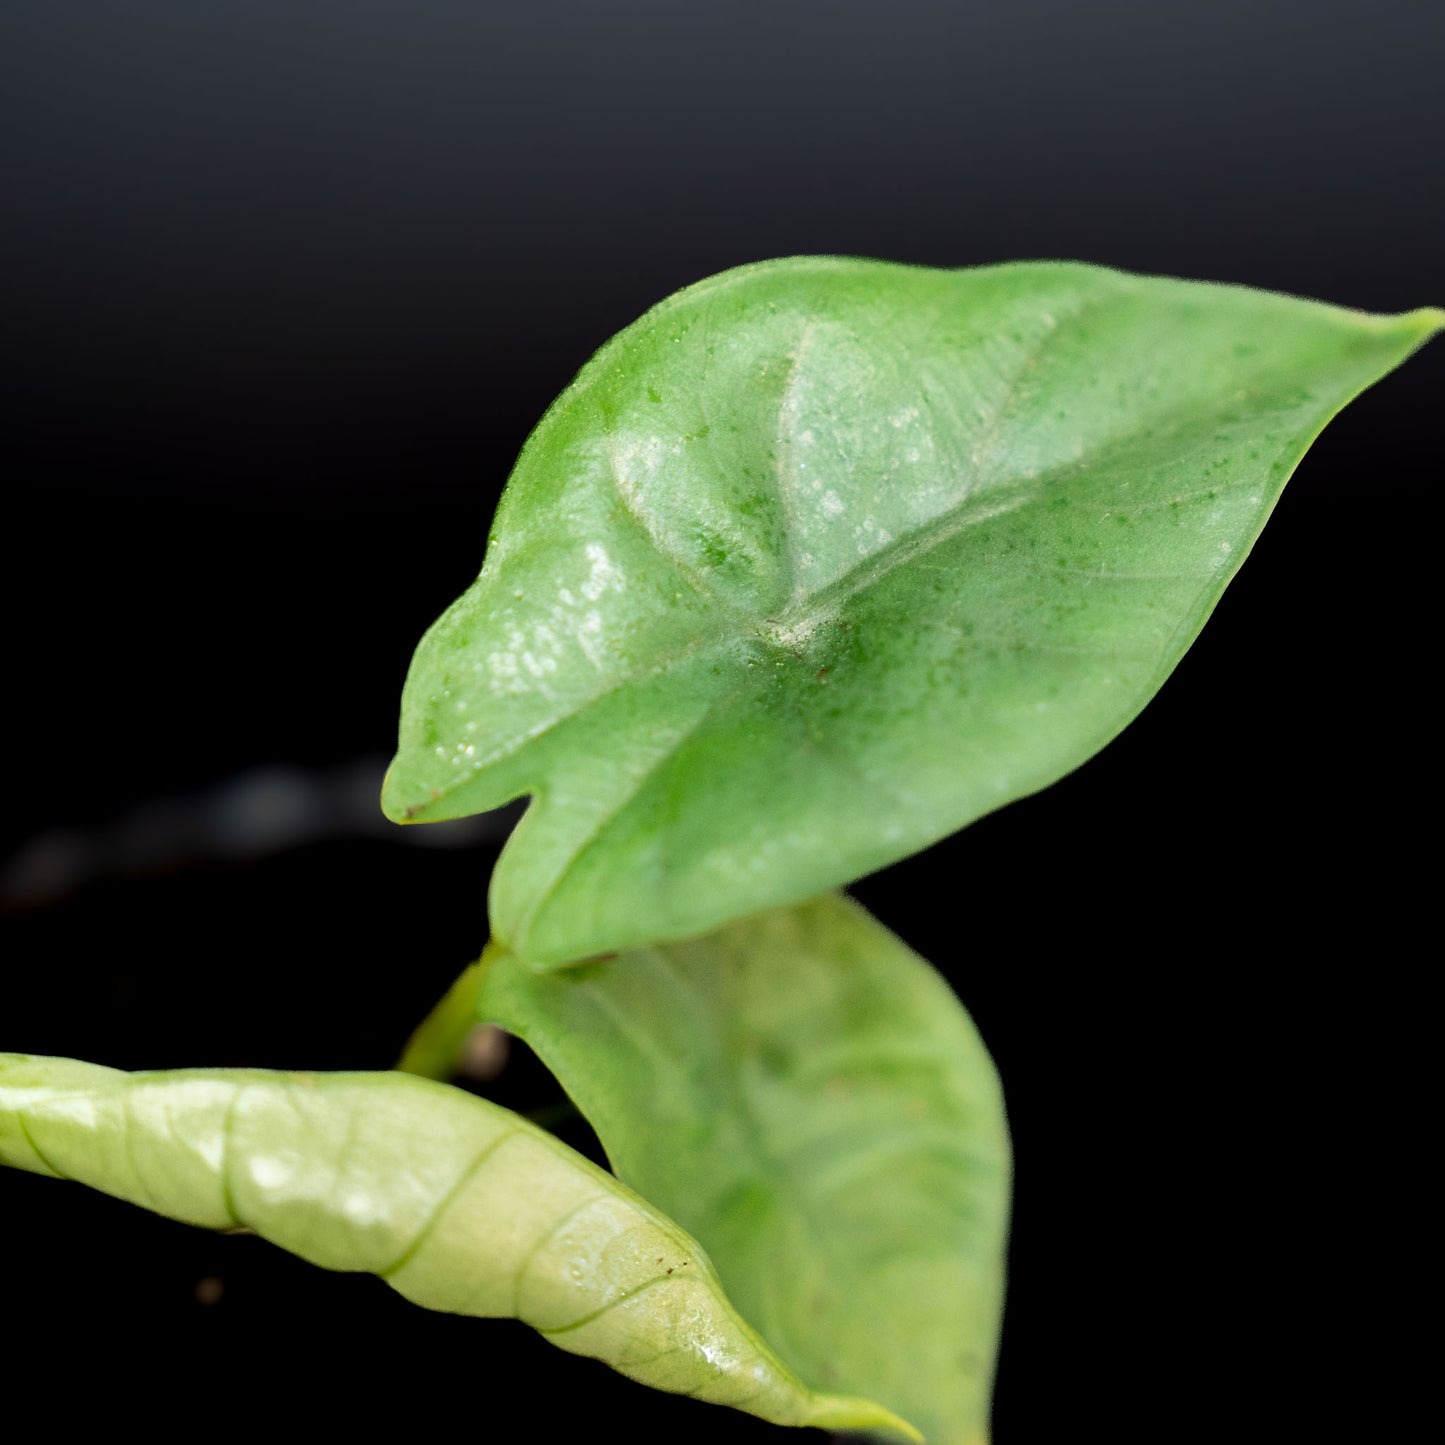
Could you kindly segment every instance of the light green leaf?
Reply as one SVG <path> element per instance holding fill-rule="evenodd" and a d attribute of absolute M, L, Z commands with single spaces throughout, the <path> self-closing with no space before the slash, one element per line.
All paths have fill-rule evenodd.
<path fill-rule="evenodd" d="M 243 1226 L 328 1269 L 373 1272 L 418 1304 L 453 1313 L 521 1318 L 566 1351 L 596 1357 L 640 1382 L 748 1411 L 778 1423 L 870 1429 L 917 1439 L 911 1428 L 874 1404 L 806 1390 L 727 1302 L 708 1258 L 680 1228 L 618 1182 L 525 1120 L 458 1090 L 403 1074 L 283 1074 L 234 1070 L 131 1074 L 71 1061 L 0 1053 L 0 1163 L 79 1181 L 189 1223 L 216 1229 Z"/>
<path fill-rule="evenodd" d="M 451 818 L 535 794 L 493 877 L 493 933 L 537 963 L 561 963 L 638 943 L 693 935 L 764 907 L 801 900 L 889 863 L 1070 771 L 1117 734 L 1163 683 L 1248 551 L 1293 467 L 1329 417 L 1441 327 L 1441 311 L 1379 318 L 1272 294 L 1045 262 L 941 272 L 836 258 L 802 258 L 741 268 L 676 294 L 606 345 L 552 407 L 524 448 L 499 509 L 482 574 L 420 644 L 403 698 L 399 749 L 383 800 L 396 820 Z"/>
<path fill-rule="evenodd" d="M 937 972 L 850 900 L 833 896 L 741 921 L 698 941 L 637 949 L 604 962 L 539 973 L 497 948 L 459 981 L 417 1038 L 406 1062 L 423 1067 L 455 1049 L 463 1018 L 492 1020 L 528 1040 L 592 1122 L 619 1176 L 704 1240 L 730 1296 L 801 1378 L 818 1388 L 860 1391 L 916 1423 L 932 1445 L 975 1445 L 985 1439 L 1001 1307 L 1009 1183 L 1009 1150 L 1001 1097 L 991 1061 L 964 1010 Z"/>

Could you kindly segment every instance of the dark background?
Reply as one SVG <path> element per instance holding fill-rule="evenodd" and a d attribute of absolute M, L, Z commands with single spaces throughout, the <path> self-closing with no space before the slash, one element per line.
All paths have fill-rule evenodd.
<path fill-rule="evenodd" d="M 824 251 L 951 266 L 1050 256 L 1269 287 L 1379 311 L 1442 303 L 1445 6 L 1420 3 L 835 0 L 398 3 L 5 3 L 0 8 L 0 479 L 5 655 L 0 1047 L 129 1066 L 380 1067 L 484 936 L 484 888 L 496 838 L 474 828 L 435 848 L 393 838 L 372 810 L 411 646 L 475 572 L 497 493 L 527 432 L 592 349 L 669 291 L 759 257 Z M 996 1445 L 1082 1435 L 1157 1442 L 1195 1421 L 1222 1434 L 1301 1435 L 1312 1411 L 1344 1436 L 1387 1433 L 1417 1356 L 1389 1301 L 1415 1267 L 1411 1206 L 1428 1022 L 1413 996 L 1429 954 L 1430 704 L 1443 346 L 1437 343 L 1336 421 L 1297 473 L 1265 536 L 1177 675 L 1120 742 L 1058 786 L 859 886 L 865 902 L 946 972 L 978 1019 L 1006 1081 L 1018 1157 L 1014 1261 L 996 1410 Z M 786 1439 L 749 1419 L 655 1396 L 550 1351 L 521 1327 L 425 1316 L 369 1280 L 327 1276 L 250 1240 L 210 1238 L 37 1178 L 0 1177 L 8 1320 L 25 1334 L 15 1374 L 44 1404 L 104 1420 L 344 1428 L 412 1415 L 426 1433 L 569 1438 L 626 1420 L 641 1438 Z M 507 1421 L 519 1380 L 546 1381 L 528 1425 Z M 197 1303 L 197 1281 L 215 1277 L 220 1303 Z"/>

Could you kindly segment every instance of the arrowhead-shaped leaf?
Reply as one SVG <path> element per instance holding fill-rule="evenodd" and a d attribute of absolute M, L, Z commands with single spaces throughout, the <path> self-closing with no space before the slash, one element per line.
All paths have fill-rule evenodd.
<path fill-rule="evenodd" d="M 1043 262 L 950 272 L 840 259 L 797 259 L 740 269 L 678 293 L 606 345 L 547 414 L 525 447 L 499 509 L 482 575 L 421 642 L 404 694 L 399 751 L 383 799 L 395 819 L 451 818 L 535 794 L 493 877 L 493 933 L 537 963 L 562 963 L 627 945 L 696 934 L 767 906 L 801 900 L 889 863 L 1072 770 L 1122 729 L 1175 666 L 1259 532 L 1286 478 L 1328 418 L 1441 326 L 1439 311 L 1378 318 L 1272 294 Z"/>
<path fill-rule="evenodd" d="M 998 1083 L 987 1052 L 957 998 L 934 970 L 852 901 L 835 895 L 747 919 L 693 941 L 640 948 L 602 962 L 540 973 L 495 947 L 462 978 L 415 1039 L 406 1066 L 445 1068 L 463 1030 L 480 1017 L 526 1038 L 592 1122 L 619 1176 L 704 1242 L 730 1297 L 798 1375 L 815 1388 L 867 1394 L 917 1425 L 931 1445 L 978 1445 L 987 1440 L 991 1382 L 1000 1321 L 1009 1189 L 1009 1145 Z"/>
<path fill-rule="evenodd" d="M 517 1115 L 454 1089 L 404 1074 L 292 1075 L 236 1070 L 130 1074 L 67 1060 L 0 1054 L 0 1163 L 73 1179 L 189 1223 L 217 1229 L 242 1225 L 326 1269 L 375 1272 L 416 1303 L 452 1313 L 522 1318 L 563 1349 L 598 1358 L 645 1384 L 745 1410 L 777 1423 L 874 1430 L 908 1439 L 917 1433 L 886 1410 L 865 1401 L 815 1393 L 801 1383 L 728 1303 L 708 1258 L 685 1232 L 613 1178 Z"/>

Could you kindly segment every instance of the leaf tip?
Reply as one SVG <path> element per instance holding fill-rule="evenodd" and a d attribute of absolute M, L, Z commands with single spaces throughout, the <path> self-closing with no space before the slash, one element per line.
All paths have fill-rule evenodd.
<path fill-rule="evenodd" d="M 1418 308 L 1410 311 L 1372 318 L 1387 332 L 1397 336 L 1402 335 L 1408 339 L 1412 351 L 1424 345 L 1445 328 L 1445 309 L 1431 306 Z"/>
<path fill-rule="evenodd" d="M 386 772 L 381 789 L 380 805 L 385 818 L 394 823 L 403 824 L 430 821 L 424 816 L 434 801 L 441 796 L 438 790 L 433 789 L 431 798 L 417 801 L 415 790 L 404 785 L 397 777 L 397 767 L 395 759 Z"/>
<path fill-rule="evenodd" d="M 900 1440 L 912 1442 L 916 1445 L 925 1445 L 925 1436 L 911 1423 L 874 1401 L 856 1397 L 823 1396 L 818 1398 L 817 1408 L 807 1423 L 815 1427 L 846 1432 L 861 1432 L 896 1441 Z"/>
<path fill-rule="evenodd" d="M 1405 314 L 1404 319 L 1415 323 L 1422 341 L 1428 340 L 1445 328 L 1445 309 L 1434 307 L 1424 307 Z"/>

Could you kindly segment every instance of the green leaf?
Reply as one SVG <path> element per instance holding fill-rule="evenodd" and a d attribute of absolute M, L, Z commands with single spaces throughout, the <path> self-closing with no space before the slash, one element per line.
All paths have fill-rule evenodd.
<path fill-rule="evenodd" d="M 1248 551 L 1294 465 L 1331 415 L 1441 327 L 1440 311 L 1377 318 L 1278 295 L 1045 262 L 946 272 L 846 259 L 804 258 L 741 268 L 676 294 L 606 345 L 552 407 L 524 448 L 499 509 L 481 577 L 421 642 L 404 693 L 399 748 L 382 800 L 396 820 L 451 818 L 535 794 L 493 877 L 493 933 L 537 963 L 560 963 L 656 939 L 690 936 L 768 906 L 798 901 L 894 861 L 1075 768 L 1119 732 L 1163 683 Z"/>
<path fill-rule="evenodd" d="M 727 1302 L 707 1256 L 680 1228 L 618 1182 L 525 1120 L 458 1090 L 403 1074 L 284 1074 L 234 1070 L 131 1074 L 71 1061 L 0 1053 L 0 1163 L 79 1181 L 189 1223 L 215 1229 L 244 1226 L 324 1268 L 374 1272 L 416 1303 L 454 1313 L 522 1318 L 564 1350 L 598 1358 L 641 1383 L 742 1409 L 778 1423 L 871 1429 L 917 1439 L 911 1428 L 871 1402 L 817 1394 L 805 1389 Z"/>
<path fill-rule="evenodd" d="M 730 1296 L 801 1378 L 817 1388 L 858 1390 L 917 1424 L 932 1445 L 975 1445 L 985 1439 L 1000 1316 L 1009 1185 L 1009 1149 L 999 1086 L 989 1057 L 964 1010 L 937 972 L 850 900 L 832 896 L 749 919 L 692 942 L 638 949 L 604 962 L 540 972 L 496 948 L 460 980 L 416 1042 L 414 1061 L 436 1060 L 439 1033 L 457 1034 L 463 1007 L 522 1036 L 554 1072 L 592 1123 L 620 1177 L 704 1241 Z"/>

